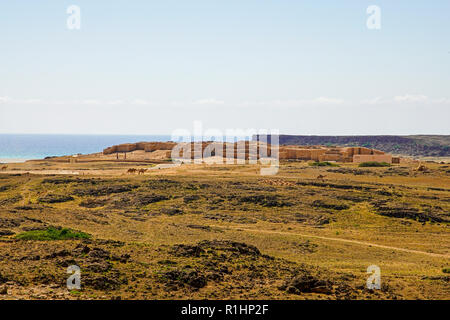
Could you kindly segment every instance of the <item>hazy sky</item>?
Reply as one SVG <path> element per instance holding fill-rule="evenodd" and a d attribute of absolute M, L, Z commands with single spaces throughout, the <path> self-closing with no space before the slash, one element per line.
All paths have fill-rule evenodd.
<path fill-rule="evenodd" d="M 450 134 L 450 0 L 421 1 L 411 0 L 307 0 L 106 0 L 0 1 L 0 133 L 64 133 L 169 134 L 176 128 L 192 129 L 194 119 L 202 121 L 204 128 L 252 128 L 278 129 L 284 134 Z M 378 5 L 381 10 L 381 30 L 369 30 L 366 25 L 368 5 Z M 67 26 L 67 7 L 77 5 L 81 10 L 81 30 L 70 30 Z"/>

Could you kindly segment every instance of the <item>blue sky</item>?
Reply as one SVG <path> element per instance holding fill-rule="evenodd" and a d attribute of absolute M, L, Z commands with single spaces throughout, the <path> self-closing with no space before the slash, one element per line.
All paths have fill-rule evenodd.
<path fill-rule="evenodd" d="M 176 128 L 191 128 L 194 120 L 202 120 L 204 128 L 253 128 L 278 129 L 281 133 L 300 134 L 450 134 L 450 2 L 446 0 L 425 1 L 345 0 L 340 1 L 260 0 L 188 0 L 131 1 L 75 0 L 32 1 L 17 0 L 0 2 L 0 133 L 170 134 Z M 369 30 L 366 26 L 368 5 L 378 5 L 381 10 L 381 30 Z M 69 30 L 66 25 L 67 9 L 72 4 L 81 8 L 81 30 Z"/>

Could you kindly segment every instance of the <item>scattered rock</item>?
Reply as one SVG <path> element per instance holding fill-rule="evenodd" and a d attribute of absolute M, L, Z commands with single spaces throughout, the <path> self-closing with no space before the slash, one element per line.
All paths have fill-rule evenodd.
<path fill-rule="evenodd" d="M 330 169 L 326 170 L 327 172 L 344 174 L 363 175 L 371 174 L 371 171 L 369 170 L 365 170 L 350 168 L 342 167 L 341 167 L 334 169 Z"/>
<path fill-rule="evenodd" d="M 198 229 L 207 231 L 211 231 L 212 230 L 211 227 L 202 225 L 189 224 L 189 225 L 186 226 L 186 227 L 194 229 Z"/>
<path fill-rule="evenodd" d="M 117 275 L 106 276 L 104 275 L 91 275 L 83 278 L 83 282 L 85 286 L 90 287 L 96 290 L 103 290 L 101 291 L 110 290 L 114 290 L 119 288 L 122 282 L 118 279 Z"/>
<path fill-rule="evenodd" d="M 110 263 L 106 261 L 95 261 L 97 262 L 91 263 L 88 265 L 87 266 L 87 270 L 91 272 L 98 273 L 103 273 L 109 271 L 112 267 L 111 263 Z"/>
<path fill-rule="evenodd" d="M 76 189 L 75 189 L 73 193 L 78 196 L 105 196 L 110 194 L 119 193 L 129 192 L 138 187 L 137 185 L 109 185 L 107 186 L 102 186 L 94 188 Z"/>
<path fill-rule="evenodd" d="M 183 199 L 183 200 L 185 203 L 189 203 L 200 199 L 201 198 L 197 195 L 187 195 L 189 196 L 185 196 Z"/>
<path fill-rule="evenodd" d="M 172 289 L 174 287 L 178 288 L 183 286 L 188 285 L 195 289 L 199 289 L 205 287 L 207 283 L 207 278 L 196 270 L 172 270 L 161 274 L 160 278 L 165 282 L 168 289 Z"/>
<path fill-rule="evenodd" d="M 13 208 L 16 210 L 25 211 L 30 211 L 35 209 L 34 207 L 30 206 L 18 206 Z"/>
<path fill-rule="evenodd" d="M 43 203 L 61 203 L 71 201 L 75 199 L 71 196 L 66 195 L 50 194 L 45 195 L 45 196 L 38 198 L 38 202 Z"/>
<path fill-rule="evenodd" d="M 99 259 L 109 259 L 111 255 L 112 254 L 108 251 L 104 249 L 98 247 L 94 247 L 93 249 L 89 251 L 88 256 L 92 258 Z"/>
<path fill-rule="evenodd" d="M 280 200 L 278 196 L 276 195 L 267 195 L 261 194 L 259 195 L 255 195 L 245 196 L 238 198 L 238 202 L 241 203 L 251 203 L 260 205 L 266 207 L 279 207 L 290 206 L 293 204 L 292 203 L 285 201 Z"/>
<path fill-rule="evenodd" d="M 141 207 L 146 206 L 150 204 L 155 203 L 166 200 L 169 200 L 169 197 L 164 195 L 154 194 L 137 193 L 133 193 L 132 195 L 125 194 L 115 198 L 112 203 L 113 207 L 118 208 L 122 208 L 126 206 L 132 206 L 140 208 Z"/>
<path fill-rule="evenodd" d="M 350 208 L 348 205 L 340 203 L 333 203 L 325 202 L 321 200 L 315 200 L 314 202 L 313 200 L 312 206 L 315 207 L 330 209 L 337 210 L 346 210 Z"/>
<path fill-rule="evenodd" d="M 12 228 L 20 226 L 24 221 L 24 219 L 20 218 L 13 219 L 7 218 L 0 218 L 0 227 L 3 228 Z"/>
<path fill-rule="evenodd" d="M 229 214 L 225 213 L 208 213 L 203 216 L 203 217 L 207 219 L 215 220 L 220 221 L 233 222 L 243 224 L 253 224 L 257 223 L 257 220 L 253 218 L 250 218 L 246 216 L 240 216 L 230 213 Z"/>
<path fill-rule="evenodd" d="M 128 254 L 121 254 L 123 255 L 118 256 L 120 255 L 113 255 L 111 256 L 111 260 L 116 261 L 118 261 L 122 263 L 127 263 L 130 259 L 131 256 Z"/>
<path fill-rule="evenodd" d="M 88 199 L 84 200 L 79 204 L 81 207 L 90 208 L 95 208 L 104 206 L 107 203 L 107 199 L 98 199 L 94 198 L 92 199 Z"/>
<path fill-rule="evenodd" d="M 229 251 L 245 255 L 258 256 L 262 256 L 258 248 L 252 245 L 249 245 L 245 243 L 238 242 L 226 240 L 205 240 L 198 243 L 199 247 L 204 249 L 211 248 L 211 249 Z"/>
<path fill-rule="evenodd" d="M 10 230 L 6 230 L 2 229 L 1 231 L 0 229 L 0 236 L 8 236 L 16 234 L 14 232 Z"/>
<path fill-rule="evenodd" d="M 8 290 L 6 289 L 8 289 L 6 285 L 2 285 L 4 286 L 0 286 L 0 295 L 6 295 L 8 294 Z"/>
<path fill-rule="evenodd" d="M 5 199 L 1 199 L 0 202 L 0 206 L 4 206 L 16 203 L 22 200 L 24 198 L 20 195 L 15 195 L 13 196 Z"/>
<path fill-rule="evenodd" d="M 317 278 L 306 272 L 302 274 L 297 275 L 290 279 L 285 282 L 280 288 L 280 290 L 284 290 L 292 294 L 310 293 L 311 292 L 328 294 L 332 294 L 332 287 L 330 282 L 323 280 Z"/>
<path fill-rule="evenodd" d="M 11 187 L 12 186 L 5 185 L 4 186 L 0 186 L 0 192 L 4 192 L 10 189 Z"/>
<path fill-rule="evenodd" d="M 171 207 L 167 208 L 163 208 L 161 209 L 161 213 L 166 214 L 171 216 L 174 215 L 179 215 L 183 214 L 183 210 L 179 208 L 174 207 Z"/>
<path fill-rule="evenodd" d="M 81 243 L 77 245 L 73 251 L 76 255 L 80 255 L 87 254 L 89 253 L 91 249 L 86 245 Z"/>
<path fill-rule="evenodd" d="M 69 251 L 64 249 L 63 250 L 55 251 L 52 253 L 44 257 L 44 259 L 53 259 L 59 257 L 66 257 L 71 255 Z"/>
<path fill-rule="evenodd" d="M 176 256 L 183 256 L 198 257 L 203 253 L 205 252 L 200 246 L 196 245 L 190 245 L 178 244 L 180 245 L 175 245 L 172 247 L 171 254 L 175 255 Z"/>
<path fill-rule="evenodd" d="M 377 202 L 373 204 L 375 208 L 375 213 L 385 216 L 397 218 L 405 218 L 419 221 L 420 222 L 425 222 L 429 221 L 436 222 L 441 222 L 450 221 L 440 216 L 439 216 L 430 210 L 429 212 L 421 212 L 419 209 L 400 204 L 393 206 L 388 206 L 383 203 L 385 202 Z"/>
<path fill-rule="evenodd" d="M 415 171 L 422 172 L 427 172 L 428 170 L 428 169 L 425 165 L 421 164 L 416 168 L 414 169 Z"/>

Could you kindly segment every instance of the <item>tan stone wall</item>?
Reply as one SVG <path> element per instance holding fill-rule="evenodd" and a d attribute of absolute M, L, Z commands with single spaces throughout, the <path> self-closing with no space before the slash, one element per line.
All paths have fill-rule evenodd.
<path fill-rule="evenodd" d="M 158 150 L 171 150 L 175 144 L 170 142 L 139 142 L 137 143 L 130 143 L 117 145 L 107 148 L 103 150 L 103 154 L 106 155 L 119 152 L 123 153 L 124 152 L 130 152 L 138 150 L 144 150 L 147 152 L 152 152 Z"/>
<path fill-rule="evenodd" d="M 378 150 L 361 147 L 347 147 L 341 148 L 335 147 L 313 146 L 306 146 L 302 147 L 296 146 L 279 146 L 279 159 L 289 159 L 323 161 L 353 162 L 380 161 L 392 162 L 392 157 Z M 271 157 L 271 145 L 250 141 L 235 143 L 229 143 L 211 142 L 202 142 L 202 156 L 206 147 L 210 148 L 216 143 L 218 148 L 223 147 L 223 157 L 243 157 L 248 159 L 250 154 L 252 158 L 259 158 L 260 148 L 267 147 L 267 156 Z M 139 142 L 117 145 L 104 149 L 103 154 L 106 155 L 121 152 L 130 152 L 138 150 L 143 150 L 146 152 L 152 152 L 160 150 L 165 150 L 170 151 L 178 143 L 172 142 Z M 194 143 L 185 143 L 191 150 L 191 157 L 194 158 Z M 230 149 L 227 155 L 227 145 Z"/>
<path fill-rule="evenodd" d="M 327 153 L 319 156 L 319 161 L 342 161 L 343 159 L 343 158 L 342 154 L 334 154 L 336 153 L 330 154 L 332 153 L 328 154 Z"/>
<path fill-rule="evenodd" d="M 311 160 L 318 161 L 320 161 L 320 156 L 326 153 L 326 150 L 324 149 L 312 149 L 311 152 Z"/>
<path fill-rule="evenodd" d="M 382 155 L 354 155 L 353 157 L 353 161 L 354 163 L 371 162 L 371 161 L 380 162 L 392 163 L 392 155 L 384 154 Z"/>
<path fill-rule="evenodd" d="M 172 150 L 176 143 L 172 142 L 153 142 L 149 143 L 143 143 L 143 150 L 145 150 L 147 152 L 152 152 L 158 150 Z"/>

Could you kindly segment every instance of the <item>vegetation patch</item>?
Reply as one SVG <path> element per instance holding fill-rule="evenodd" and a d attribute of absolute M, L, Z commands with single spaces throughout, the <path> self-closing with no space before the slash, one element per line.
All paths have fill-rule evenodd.
<path fill-rule="evenodd" d="M 198 271 L 194 269 L 189 269 L 187 268 L 183 270 L 173 270 L 162 273 L 159 276 L 159 280 L 166 283 L 166 288 L 172 290 L 176 290 L 182 288 L 186 285 L 190 286 L 193 290 L 198 289 L 205 287 L 207 284 L 207 278 L 202 274 Z"/>
<path fill-rule="evenodd" d="M 360 167 L 389 167 L 392 165 L 386 162 L 382 162 L 370 161 L 368 162 L 363 162 L 358 165 Z"/>
<path fill-rule="evenodd" d="M 116 197 L 113 202 L 113 207 L 121 208 L 126 206 L 143 207 L 153 203 L 154 203 L 171 199 L 167 196 L 158 194 L 136 193 L 131 194 L 133 195 L 124 194 Z"/>
<path fill-rule="evenodd" d="M 71 196 L 65 195 L 52 194 L 48 194 L 44 196 L 39 198 L 38 201 L 40 203 L 61 203 L 71 201 L 75 199 Z"/>
<path fill-rule="evenodd" d="M 197 195 L 188 195 L 183 198 L 184 203 L 189 203 L 200 199 L 201 198 Z"/>
<path fill-rule="evenodd" d="M 67 184 L 77 182 L 77 179 L 69 178 L 49 178 L 42 180 L 42 184 L 53 184 L 57 185 L 62 184 Z"/>
<path fill-rule="evenodd" d="M 349 209 L 349 206 L 347 204 L 337 203 L 333 203 L 325 202 L 321 200 L 316 200 L 312 202 L 313 207 L 317 207 L 321 208 L 337 210 L 344 210 Z"/>
<path fill-rule="evenodd" d="M 61 185 L 72 183 L 86 184 L 97 185 L 101 183 L 106 182 L 106 180 L 98 179 L 90 179 L 70 178 L 49 178 L 42 180 L 43 185 L 44 184 L 48 184 Z"/>
<path fill-rule="evenodd" d="M 0 227 L 3 228 L 12 228 L 20 226 L 21 224 L 24 220 L 20 218 L 16 219 L 2 218 L 0 218 Z"/>
<path fill-rule="evenodd" d="M 10 189 L 11 187 L 7 185 L 3 185 L 5 186 L 0 186 L 0 192 L 4 192 Z"/>
<path fill-rule="evenodd" d="M 347 184 L 338 184 L 326 182 L 308 181 L 299 181 L 295 184 L 302 186 L 311 186 L 325 188 L 329 188 L 347 190 L 352 190 L 369 191 L 374 189 L 374 187 L 358 185 L 354 184 L 353 185 Z"/>
<path fill-rule="evenodd" d="M 81 207 L 90 208 L 97 208 L 106 205 L 107 201 L 107 199 L 101 199 L 91 198 L 83 201 L 79 204 Z"/>
<path fill-rule="evenodd" d="M 105 186 L 94 188 L 78 189 L 74 190 L 74 194 L 78 196 L 105 196 L 110 194 L 119 193 L 129 192 L 138 187 L 137 185 L 112 185 L 110 186 Z"/>
<path fill-rule="evenodd" d="M 82 232 L 73 230 L 66 228 L 60 228 L 50 227 L 43 230 L 34 230 L 21 233 L 15 236 L 17 239 L 24 240 L 35 240 L 44 241 L 59 240 L 82 239 L 87 239 L 91 237 L 89 234 Z"/>
<path fill-rule="evenodd" d="M 6 236 L 15 235 L 13 234 L 15 233 L 10 230 L 4 230 L 0 229 L 0 236 Z"/>
<path fill-rule="evenodd" d="M 298 294 L 314 292 L 315 293 L 332 294 L 332 287 L 333 283 L 331 281 L 325 280 L 320 279 L 315 276 L 304 270 L 301 270 L 301 272 L 299 271 L 290 279 L 286 280 L 284 284 L 278 289 L 284 290 L 292 294 Z"/>
<path fill-rule="evenodd" d="M 231 213 L 206 213 L 203 217 L 207 219 L 219 221 L 232 222 L 243 224 L 253 224 L 258 223 L 256 219 L 245 216 L 236 215 Z"/>
<path fill-rule="evenodd" d="M 340 166 L 335 163 L 329 162 L 328 161 L 322 162 L 317 161 L 315 162 L 310 162 L 309 164 L 310 166 L 323 167 L 338 167 Z"/>
<path fill-rule="evenodd" d="M 403 218 L 415 220 L 421 222 L 428 222 L 426 221 L 435 222 L 448 222 L 450 221 L 438 215 L 433 212 L 420 212 L 418 208 L 410 207 L 405 205 L 401 205 L 389 206 L 385 205 L 381 201 L 381 203 L 374 203 L 375 209 L 377 214 L 390 217 L 399 218 Z"/>
<path fill-rule="evenodd" d="M 161 209 L 161 213 L 171 216 L 176 215 L 180 215 L 184 213 L 182 209 L 175 207 L 166 207 L 168 208 L 163 208 Z"/>
<path fill-rule="evenodd" d="M 293 205 L 289 202 L 280 200 L 278 196 L 274 195 L 267 195 L 262 194 L 258 195 L 253 195 L 240 197 L 238 201 L 240 203 L 251 203 L 258 204 L 265 207 L 278 207 L 289 206 Z"/>
<path fill-rule="evenodd" d="M 341 168 L 332 169 L 328 169 L 327 172 L 334 173 L 346 174 L 361 175 L 365 175 L 370 174 L 372 173 L 368 170 L 364 170 L 351 168 L 339 167 Z"/>
<path fill-rule="evenodd" d="M 0 199 L 0 206 L 4 206 L 16 203 L 23 199 L 24 198 L 20 195 L 14 195 L 14 196 L 4 199 Z"/>

